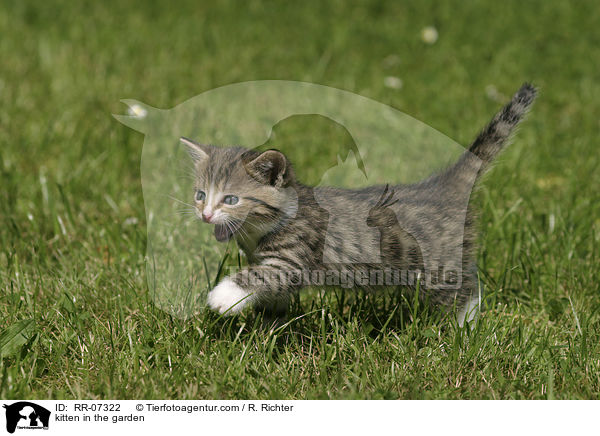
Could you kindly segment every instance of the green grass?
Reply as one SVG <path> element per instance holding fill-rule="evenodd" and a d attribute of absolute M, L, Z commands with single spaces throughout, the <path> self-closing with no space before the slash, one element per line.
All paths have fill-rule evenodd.
<path fill-rule="evenodd" d="M 0 5 L 0 393 L 0 398 L 337 398 L 525 398 L 600 398 L 600 161 L 598 149 L 600 94 L 597 66 L 600 60 L 600 10 L 594 2 L 363 2 L 351 7 L 346 2 L 248 3 L 220 2 L 214 5 L 185 2 L 176 7 L 149 2 L 137 7 L 126 1 L 84 2 L 46 2 L 20 1 Z M 110 113 L 123 113 L 122 98 L 132 98 L 167 109 L 201 92 L 224 84 L 255 79 L 304 80 L 341 88 L 387 103 L 425 122 L 465 145 L 501 105 L 485 91 L 489 84 L 507 96 L 527 79 L 541 87 L 540 97 L 517 138 L 475 196 L 481 211 L 481 246 L 477 260 L 489 293 L 484 313 L 474 331 L 463 331 L 434 312 L 393 295 L 369 296 L 342 291 L 305 295 L 293 304 L 293 321 L 273 333 L 257 327 L 261 320 L 253 315 L 224 320 L 209 312 L 183 322 L 154 307 L 145 283 L 146 232 L 138 165 L 144 136 L 117 123 Z M 435 25 L 441 36 L 435 45 L 424 45 L 419 32 L 427 25 Z M 402 90 L 385 88 L 385 76 L 401 77 Z M 311 166 L 309 155 L 300 164 Z"/>

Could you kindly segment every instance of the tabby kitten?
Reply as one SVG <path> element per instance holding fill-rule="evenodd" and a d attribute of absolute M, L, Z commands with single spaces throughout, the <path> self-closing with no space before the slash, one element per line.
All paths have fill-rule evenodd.
<path fill-rule="evenodd" d="M 195 197 L 196 213 L 204 222 L 214 225 L 215 239 L 224 242 L 234 238 L 247 256 L 249 263 L 247 268 L 222 280 L 208 295 L 208 306 L 222 314 L 238 313 L 251 304 L 258 308 L 284 312 L 291 294 L 308 285 L 337 285 L 370 289 L 398 284 L 407 285 L 407 290 L 419 289 L 419 296 L 447 310 L 456 309 L 460 325 L 476 316 L 480 300 L 474 256 L 475 233 L 474 218 L 469 201 L 473 186 L 503 147 L 511 133 L 526 113 L 536 95 L 535 87 L 525 83 L 508 104 L 494 118 L 453 166 L 416 184 L 375 186 L 354 190 L 329 187 L 308 187 L 296 180 L 292 166 L 286 156 L 275 150 L 260 152 L 239 147 L 217 147 L 202 145 L 185 138 L 180 139 L 188 147 L 195 164 Z M 357 232 L 364 223 L 369 231 Z"/>

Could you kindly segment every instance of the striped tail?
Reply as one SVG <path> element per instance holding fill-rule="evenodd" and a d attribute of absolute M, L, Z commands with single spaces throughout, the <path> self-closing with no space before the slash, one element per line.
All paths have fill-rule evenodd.
<path fill-rule="evenodd" d="M 478 157 L 482 162 L 479 172 L 480 175 L 490 164 L 508 141 L 515 128 L 527 113 L 536 97 L 537 91 L 531 84 L 525 83 L 521 87 L 511 100 L 492 120 L 483 130 L 478 136 L 469 148 L 469 152 Z"/>

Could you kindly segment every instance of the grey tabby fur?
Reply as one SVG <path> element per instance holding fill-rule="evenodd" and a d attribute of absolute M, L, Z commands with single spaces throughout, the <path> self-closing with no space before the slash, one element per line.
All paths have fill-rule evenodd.
<path fill-rule="evenodd" d="M 313 188 L 297 182 L 291 162 L 277 150 L 260 152 L 239 147 L 216 147 L 198 144 L 182 137 L 194 160 L 196 173 L 195 194 L 197 215 L 215 226 L 215 237 L 222 242 L 234 238 L 248 257 L 249 267 L 224 279 L 208 295 L 208 305 L 221 313 L 236 313 L 251 303 L 260 308 L 284 311 L 291 294 L 308 285 L 335 284 L 335 276 L 355 277 L 347 286 L 374 289 L 387 284 L 380 274 L 370 275 L 372 271 L 409 272 L 408 292 L 419 286 L 419 296 L 447 310 L 457 309 L 460 323 L 472 319 L 480 300 L 474 255 L 476 238 L 475 216 L 470 206 L 470 196 L 473 186 L 501 150 L 535 98 L 536 89 L 525 83 L 507 105 L 498 113 L 453 166 L 416 184 L 375 186 L 354 190 L 326 187 Z M 368 229 L 358 233 L 357 228 Z"/>

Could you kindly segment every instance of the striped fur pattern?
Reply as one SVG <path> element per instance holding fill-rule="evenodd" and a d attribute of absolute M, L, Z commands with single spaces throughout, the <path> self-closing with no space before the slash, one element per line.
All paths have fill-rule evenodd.
<path fill-rule="evenodd" d="M 290 296 L 306 285 L 329 285 L 327 279 L 350 273 L 355 277 L 348 287 L 375 289 L 390 284 L 376 276 L 373 281 L 369 271 L 416 271 L 416 281 L 403 288 L 409 291 L 419 286 L 419 296 L 448 310 L 457 309 L 460 321 L 472 318 L 471 309 L 476 308 L 480 299 L 474 257 L 475 235 L 475 216 L 468 202 L 474 183 L 487 170 L 531 105 L 536 95 L 535 88 L 526 83 L 479 135 L 457 163 L 444 171 L 416 184 L 375 186 L 356 190 L 306 186 L 297 181 L 291 164 L 282 153 L 272 149 L 263 153 L 238 147 L 211 147 L 182 138 L 194 159 L 196 171 L 195 194 L 197 215 L 215 227 L 215 237 L 222 242 L 234 238 L 248 257 L 249 265 L 246 269 L 224 279 L 208 295 L 208 305 L 220 313 L 237 313 L 249 305 L 273 311 L 284 311 Z M 421 281 L 423 271 L 451 271 L 444 281 Z"/>

